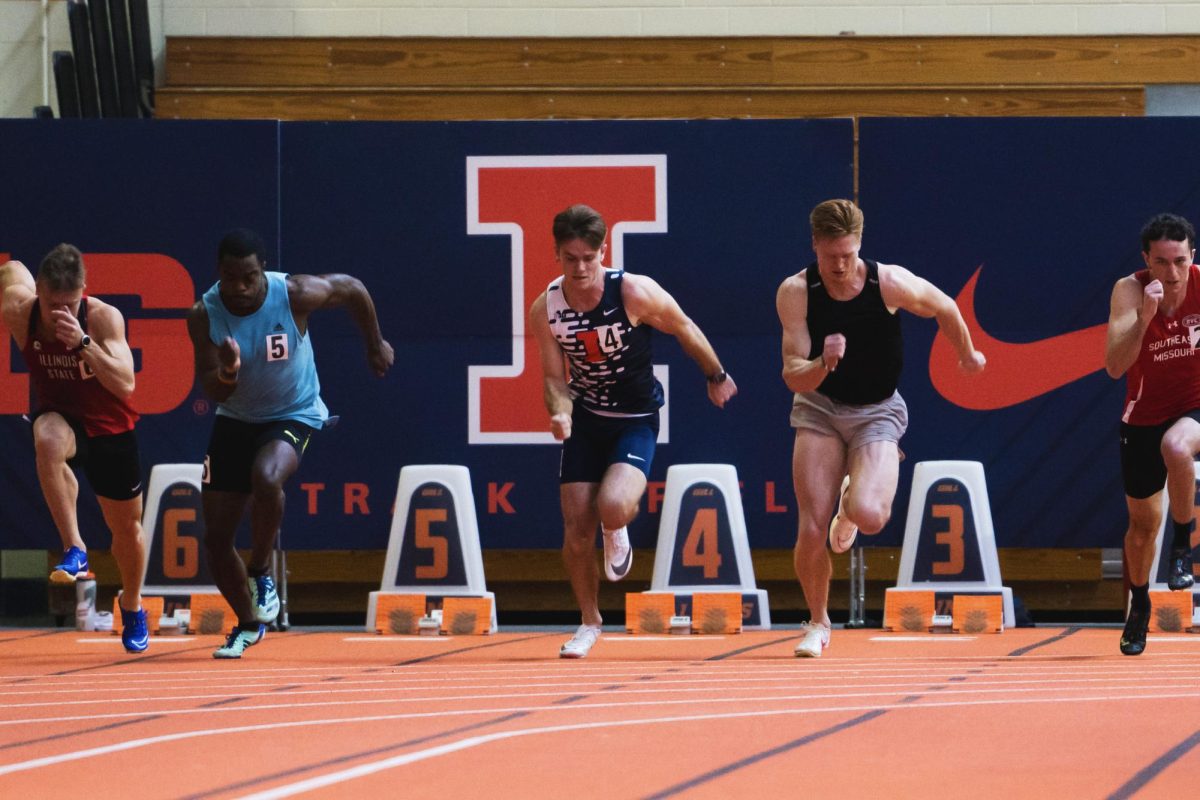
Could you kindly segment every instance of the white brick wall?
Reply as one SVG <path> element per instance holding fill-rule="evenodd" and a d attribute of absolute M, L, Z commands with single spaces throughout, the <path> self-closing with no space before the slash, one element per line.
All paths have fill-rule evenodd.
<path fill-rule="evenodd" d="M 931 36 L 940 35 L 1137 34 L 1200 33 L 1200 2 L 1193 0 L 1082 0 L 1074 2 L 971 0 L 162 0 L 167 35 L 227 35 L 240 31 L 252 35 L 358 35 L 508 36 L 835 35 L 848 31 L 861 35 Z"/>
<path fill-rule="evenodd" d="M 160 65 L 166 35 L 331 36 L 624 36 L 894 35 L 899 36 L 1002 35 L 1200 34 L 1200 0 L 1080 0 L 1076 2 L 1035 0 L 149 0 L 156 61 Z M 43 0 L 0 0 L 0 117 L 25 117 L 42 101 L 42 30 Z M 70 49 L 65 0 L 48 0 L 51 49 Z"/>

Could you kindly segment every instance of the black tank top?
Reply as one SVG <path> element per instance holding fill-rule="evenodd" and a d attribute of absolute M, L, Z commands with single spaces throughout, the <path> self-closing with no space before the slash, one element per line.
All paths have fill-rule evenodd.
<path fill-rule="evenodd" d="M 846 351 L 835 371 L 828 374 L 816 391 L 840 402 L 859 405 L 881 402 L 891 396 L 897 387 L 903 360 L 903 345 L 899 315 L 889 311 L 881 296 L 877 262 L 863 258 L 867 271 L 866 279 L 862 291 L 855 297 L 846 301 L 834 300 L 829 296 L 815 262 L 806 271 L 808 293 L 807 320 L 811 338 L 810 359 L 819 358 L 823 349 L 824 339 L 831 334 L 841 333 L 846 339 Z"/>

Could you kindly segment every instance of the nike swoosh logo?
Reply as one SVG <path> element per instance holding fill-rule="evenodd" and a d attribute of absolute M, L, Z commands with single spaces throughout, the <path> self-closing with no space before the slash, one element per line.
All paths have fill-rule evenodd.
<path fill-rule="evenodd" d="M 609 316 L 617 311 L 617 310 L 618 309 L 614 308 L 612 309 L 608 309 L 603 311 L 603 316 Z"/>
<path fill-rule="evenodd" d="M 621 565 L 612 565 L 613 573 L 619 577 L 624 577 L 630 569 L 632 556 L 632 547 L 627 552 L 626 556 Z"/>
<path fill-rule="evenodd" d="M 637 456 L 633 454 L 627 453 L 627 457 L 639 461 L 645 461 L 645 459 Z"/>
<path fill-rule="evenodd" d="M 958 355 L 948 340 L 939 330 L 931 348 L 929 364 L 930 377 L 934 387 L 945 399 L 961 407 L 974 410 L 993 410 L 1017 405 L 1067 385 L 1104 368 L 1107 323 L 1027 343 L 1011 343 L 995 339 L 983 330 L 976 317 L 974 300 L 976 283 L 982 268 L 982 264 L 970 278 L 956 299 L 974 345 L 987 359 L 986 369 L 975 375 L 966 375 L 958 368 Z"/>

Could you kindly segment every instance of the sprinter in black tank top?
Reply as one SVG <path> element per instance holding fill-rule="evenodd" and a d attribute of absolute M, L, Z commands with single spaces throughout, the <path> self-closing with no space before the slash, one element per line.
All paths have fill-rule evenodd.
<path fill-rule="evenodd" d="M 902 365 L 902 342 L 898 309 L 926 318 L 933 317 L 958 354 L 960 367 L 969 374 L 983 370 L 986 358 L 972 346 L 970 334 L 954 301 L 935 286 L 904 268 L 862 259 L 859 255 L 863 225 L 862 213 L 850 200 L 829 200 L 818 205 L 810 216 L 815 262 L 784 281 L 777 292 L 777 309 L 783 329 L 783 378 L 795 395 L 791 422 L 796 429 L 793 456 L 793 478 L 799 514 L 794 566 L 812 617 L 794 651 L 797 656 L 818 657 L 829 642 L 828 596 L 831 565 L 826 539 L 837 553 L 849 549 L 859 528 L 866 534 L 878 533 L 889 520 L 898 480 L 899 440 L 907 425 L 907 410 L 896 388 Z"/>

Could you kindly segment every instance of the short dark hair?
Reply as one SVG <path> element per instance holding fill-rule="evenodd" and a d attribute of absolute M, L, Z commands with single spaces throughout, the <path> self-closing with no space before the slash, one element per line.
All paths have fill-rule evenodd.
<path fill-rule="evenodd" d="M 1161 240 L 1186 241 L 1188 245 L 1189 250 L 1194 249 L 1195 233 L 1193 225 L 1184 217 L 1170 213 L 1160 213 L 1150 219 L 1143 227 L 1141 233 L 1141 244 L 1143 253 L 1148 253 L 1152 242 Z"/>
<path fill-rule="evenodd" d="M 589 206 L 580 203 L 569 207 L 555 216 L 553 224 L 553 234 L 556 247 L 561 247 L 564 243 L 576 239 L 582 240 L 595 249 L 599 249 L 604 243 L 607 232 L 607 227 L 601 215 Z"/>
<path fill-rule="evenodd" d="M 52 291 L 72 291 L 82 288 L 86 281 L 86 273 L 81 251 L 74 246 L 66 243 L 61 243 L 54 248 L 44 257 L 39 266 L 36 281 Z"/>
<path fill-rule="evenodd" d="M 228 256 L 239 259 L 254 255 L 261 261 L 266 261 L 266 250 L 262 238 L 254 231 L 242 228 L 229 230 L 223 237 L 219 245 L 217 259 L 218 263 Z"/>

